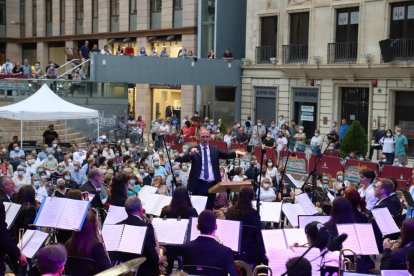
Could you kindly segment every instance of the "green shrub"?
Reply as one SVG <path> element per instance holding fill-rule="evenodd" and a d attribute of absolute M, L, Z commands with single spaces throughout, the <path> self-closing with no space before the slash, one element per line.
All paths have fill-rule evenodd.
<path fill-rule="evenodd" d="M 354 152 L 356 156 L 361 156 L 365 157 L 367 153 L 368 149 L 367 133 L 360 123 L 360 122 L 356 120 L 352 122 L 352 123 L 346 133 L 340 147 L 341 151 L 341 155 L 347 155 L 352 152 Z"/>

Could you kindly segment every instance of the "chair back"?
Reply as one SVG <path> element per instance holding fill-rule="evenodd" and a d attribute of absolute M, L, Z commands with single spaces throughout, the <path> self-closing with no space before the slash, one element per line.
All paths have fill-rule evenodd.
<path fill-rule="evenodd" d="M 98 272 L 98 268 L 97 264 L 94 260 L 87 258 L 78 257 L 72 256 L 68 256 L 65 266 L 65 275 L 83 276 L 92 275 L 96 274 Z"/>
<path fill-rule="evenodd" d="M 184 265 L 182 269 L 190 275 L 194 275 L 213 276 L 226 275 L 223 270 L 223 269 L 216 267 L 211 266 L 193 265 Z"/>

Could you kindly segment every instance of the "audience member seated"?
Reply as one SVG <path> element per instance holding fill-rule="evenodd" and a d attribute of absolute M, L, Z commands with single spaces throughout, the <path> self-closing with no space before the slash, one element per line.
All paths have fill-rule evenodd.
<path fill-rule="evenodd" d="M 177 187 L 174 191 L 170 205 L 163 207 L 160 217 L 163 218 L 180 218 L 187 219 L 191 217 L 197 217 L 198 215 L 197 211 L 192 205 L 187 188 L 183 187 Z"/>
<path fill-rule="evenodd" d="M 233 253 L 231 249 L 221 244 L 216 240 L 215 235 L 217 228 L 216 220 L 214 212 L 209 210 L 205 210 L 199 214 L 197 228 L 200 232 L 200 236 L 194 240 L 187 243 L 182 246 L 182 254 L 185 271 L 185 266 L 194 266 L 211 267 L 221 269 L 221 273 L 213 274 L 218 276 L 225 275 L 236 276 L 238 275 L 236 269 L 233 257 Z"/>
<path fill-rule="evenodd" d="M 65 246 L 61 244 L 52 244 L 54 245 L 49 245 L 40 249 L 37 254 L 37 266 L 42 276 L 58 276 L 63 275 L 67 258 L 67 254 Z"/>
<path fill-rule="evenodd" d="M 260 201 L 262 201 L 271 202 L 276 200 L 276 195 L 274 190 L 271 186 L 271 182 L 269 178 L 265 178 L 262 182 L 260 189 Z M 259 197 L 259 189 L 257 192 L 257 197 Z"/>

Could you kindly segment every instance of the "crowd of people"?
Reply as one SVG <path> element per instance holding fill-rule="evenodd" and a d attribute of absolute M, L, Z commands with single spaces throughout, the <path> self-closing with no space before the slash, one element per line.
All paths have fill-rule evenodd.
<path fill-rule="evenodd" d="M 139 269 L 139 275 L 159 275 L 161 265 L 167 260 L 167 273 L 174 271 L 174 257 L 181 256 L 181 267 L 196 265 L 218 267 L 224 274 L 237 275 L 234 260 L 241 260 L 253 266 L 269 263 L 265 248 L 261 230 L 282 227 L 282 223 L 265 223 L 261 221 L 259 212 L 253 208 L 252 201 L 257 199 L 261 201 L 294 203 L 297 192 L 282 174 L 283 166 L 279 161 L 267 157 L 262 168 L 255 154 L 239 150 L 224 152 L 209 143 L 213 140 L 220 139 L 230 146 L 234 143 L 247 146 L 262 146 L 276 149 L 279 153 L 289 148 L 303 152 L 306 148 L 303 127 L 297 126 L 293 120 L 288 126 L 282 116 L 267 127 L 259 119 L 255 125 L 250 119 L 226 129 L 220 119 L 216 124 L 211 118 L 202 118 L 196 113 L 190 119 L 186 116 L 181 123 L 175 116 L 151 123 L 152 141 L 143 142 L 141 131 L 133 138 L 133 128 L 146 129 L 142 117 L 122 119 L 119 126 L 125 136 L 111 142 L 104 135 L 87 146 L 75 145 L 68 149 L 61 148 L 59 137 L 52 125 L 43 134 L 44 144 L 40 151 L 28 151 L 21 147 L 17 136 L 10 144 L 1 146 L 0 157 L 0 202 L 12 202 L 23 205 L 12 227 L 8 231 L 4 222 L 4 208 L 0 206 L 0 256 L 7 256 L 8 269 L 16 269 L 15 261 L 26 266 L 27 260 L 15 246 L 19 238 L 19 229 L 33 229 L 34 219 L 45 196 L 61 197 L 78 200 L 85 200 L 85 193 L 94 195 L 81 231 L 57 230 L 56 241 L 62 245 L 46 246 L 37 255 L 39 269 L 46 274 L 61 275 L 67 258 L 87 258 L 96 262 L 92 274 L 112 267 L 115 261 L 126 261 L 138 256 L 133 254 L 108 254 L 99 233 L 100 225 L 104 221 L 106 211 L 111 205 L 124 207 L 129 217 L 120 223 L 148 227 L 143 253 L 147 260 Z M 314 186 L 305 183 L 301 192 L 306 193 L 320 214 L 330 215 L 330 219 L 322 226 L 331 233 L 338 235 L 336 225 L 347 223 L 368 223 L 373 225 L 377 245 L 381 254 L 381 269 L 413 269 L 414 223 L 412 208 L 398 190 L 395 180 L 377 177 L 374 170 L 365 169 L 360 172 L 359 182 L 344 181 L 344 171 L 338 171 L 334 179 L 327 175 L 318 175 Z M 138 195 L 143 186 L 154 186 L 158 193 L 172 197 L 171 203 L 162 209 L 161 218 L 181 218 L 198 217 L 198 226 L 201 236 L 177 249 L 168 250 L 167 256 L 162 255 L 150 221 L 147 216 Z M 236 253 L 214 240 L 217 225 L 216 218 L 241 221 L 243 226 L 240 252 Z M 370 212 L 377 208 L 388 208 L 396 223 L 401 229 L 401 233 L 383 236 Z M 243 188 L 239 193 L 227 193 L 209 194 L 208 189 L 219 182 L 249 180 L 254 184 Z M 368 256 L 358 257 L 358 272 L 371 273 L 376 271 L 375 262 Z M 288 275 L 312 275 L 305 269 L 308 265 L 306 259 L 300 260 L 302 271 L 297 271 L 296 259 L 287 263 Z M 205 212 L 198 214 L 190 200 L 190 195 L 208 196 Z M 306 231 L 309 247 L 316 241 L 321 226 L 316 224 Z M 317 130 L 310 145 L 313 152 L 320 152 L 323 147 Z M 346 120 L 338 130 L 339 140 L 344 137 Z M 176 135 L 172 143 L 165 143 L 164 134 Z M 413 178 L 408 181 L 409 192 L 414 197 L 413 173 Z M 325 249 L 327 244 L 318 242 L 318 248 Z M 66 265 L 66 270 L 75 270 L 74 266 Z M 177 148 L 174 143 L 187 140 Z M 55 254 L 54 262 L 47 261 Z M 31 259 L 27 271 L 31 268 Z"/>

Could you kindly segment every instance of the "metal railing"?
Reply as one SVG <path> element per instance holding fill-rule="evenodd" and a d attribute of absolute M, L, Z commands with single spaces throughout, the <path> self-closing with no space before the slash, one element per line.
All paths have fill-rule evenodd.
<path fill-rule="evenodd" d="M 337 63 L 353 64 L 357 62 L 358 52 L 358 43 L 356 42 L 337 42 L 335 43 L 328 43 L 328 56 L 327 60 L 328 64 Z"/>
<path fill-rule="evenodd" d="M 267 64 L 271 63 L 271 58 L 276 58 L 277 56 L 276 50 L 276 46 L 257 46 L 256 49 L 256 64 Z"/>
<path fill-rule="evenodd" d="M 303 64 L 308 62 L 308 45 L 302 44 L 294 44 L 290 45 L 283 45 L 283 64 L 299 63 Z"/>
<path fill-rule="evenodd" d="M 394 60 L 399 61 L 413 61 L 414 59 L 414 39 L 396 39 L 391 41 L 391 43 L 393 51 Z"/>

